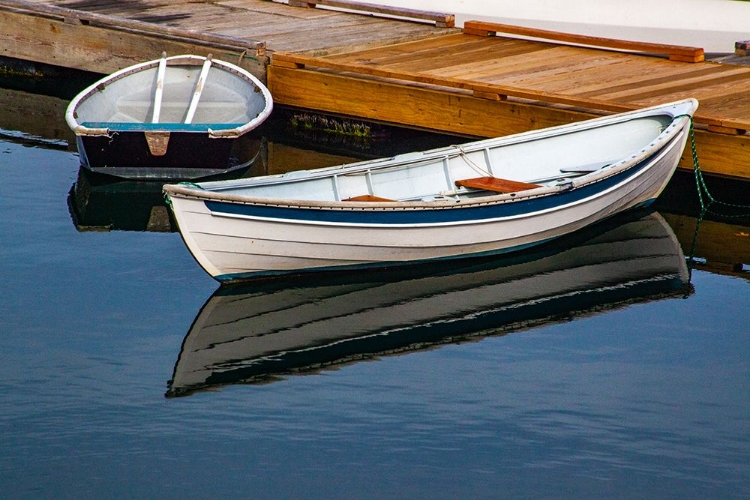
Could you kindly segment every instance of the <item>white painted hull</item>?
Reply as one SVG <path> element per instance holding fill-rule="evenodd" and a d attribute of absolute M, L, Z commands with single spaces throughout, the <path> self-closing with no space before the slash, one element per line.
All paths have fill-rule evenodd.
<path fill-rule="evenodd" d="M 242 196 L 223 190 L 237 185 L 232 182 L 205 183 L 205 190 L 183 186 L 164 186 L 186 244 L 201 266 L 216 279 L 227 282 L 251 278 L 258 275 L 363 266 L 379 266 L 480 254 L 514 251 L 564 235 L 625 210 L 650 203 L 659 195 L 671 177 L 683 151 L 688 135 L 689 117 L 675 119 L 667 136 L 654 141 L 651 150 L 638 151 L 615 164 L 610 172 L 597 171 L 569 180 L 518 193 L 477 197 L 455 201 L 372 203 L 339 201 L 295 200 Z M 261 208 L 274 210 L 267 213 L 253 211 Z M 520 134 L 524 141 L 529 142 L 529 134 Z M 388 168 L 375 166 L 371 171 Z"/>

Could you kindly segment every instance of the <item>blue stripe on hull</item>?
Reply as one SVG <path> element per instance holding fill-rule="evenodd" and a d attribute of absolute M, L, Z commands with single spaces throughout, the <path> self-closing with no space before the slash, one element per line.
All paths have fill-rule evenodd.
<path fill-rule="evenodd" d="M 214 130 L 228 130 L 238 128 L 246 124 L 244 123 L 190 123 L 192 124 L 164 122 L 156 123 L 132 122 L 82 122 L 81 126 L 91 129 L 101 128 L 110 130 L 111 132 L 130 131 L 159 132 L 199 132 L 206 133 L 209 129 Z"/>
<path fill-rule="evenodd" d="M 478 206 L 447 208 L 421 208 L 417 210 L 400 210 L 364 209 L 347 210 L 300 208 L 259 205 L 247 205 L 215 201 L 205 201 L 206 207 L 213 213 L 272 219 L 292 220 L 310 222 L 400 225 L 405 224 L 432 224 L 477 221 L 509 217 L 546 210 L 577 202 L 593 196 L 610 188 L 635 175 L 646 167 L 662 149 L 649 158 L 623 172 L 592 184 L 571 190 L 531 199 Z"/>

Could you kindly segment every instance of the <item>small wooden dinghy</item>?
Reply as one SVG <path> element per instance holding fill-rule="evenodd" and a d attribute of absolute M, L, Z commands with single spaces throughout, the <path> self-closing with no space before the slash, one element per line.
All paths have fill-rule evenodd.
<path fill-rule="evenodd" d="M 572 232 L 623 211 L 654 202 L 672 177 L 688 139 L 692 115 L 699 104 L 693 98 L 667 105 L 458 146 L 333 167 L 239 180 L 163 186 L 184 241 L 200 265 L 218 281 L 229 282 L 270 274 L 391 265 L 438 259 L 451 259 L 471 255 L 517 251 Z"/>
<path fill-rule="evenodd" d="M 207 57 L 188 55 L 164 57 L 160 59 L 135 65 L 112 74 L 88 87 L 72 100 L 66 112 L 66 121 L 75 133 L 82 166 L 91 171 L 124 178 L 165 180 L 194 179 L 220 175 L 248 167 L 258 154 L 257 141 L 242 141 L 243 136 L 261 124 L 272 112 L 272 98 L 267 88 L 250 73 L 235 65 Z"/>

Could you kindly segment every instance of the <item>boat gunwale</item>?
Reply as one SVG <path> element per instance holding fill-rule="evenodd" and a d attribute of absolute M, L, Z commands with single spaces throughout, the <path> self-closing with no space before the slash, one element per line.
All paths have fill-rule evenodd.
<path fill-rule="evenodd" d="M 78 106 L 97 92 L 102 92 L 111 84 L 132 75 L 158 66 L 161 59 L 156 59 L 129 66 L 117 71 L 98 80 L 75 96 L 66 109 L 65 118 L 68 125 L 77 136 L 109 136 L 113 133 L 131 132 L 131 130 L 121 130 L 99 127 L 88 127 L 78 122 L 76 114 Z M 212 66 L 216 66 L 243 79 L 254 86 L 254 91 L 263 94 L 265 106 L 253 119 L 238 126 L 227 129 L 213 129 L 208 126 L 206 131 L 211 138 L 236 138 L 255 128 L 269 116 L 273 108 L 273 98 L 268 89 L 252 74 L 239 66 L 222 60 L 211 58 Z M 165 58 L 168 67 L 177 67 L 181 66 L 200 67 L 210 56 L 206 57 L 190 54 L 182 54 Z M 174 128 L 178 125 L 165 121 L 165 125 L 173 125 L 162 129 L 156 126 L 149 128 L 148 132 L 182 132 L 183 130 Z M 145 121 L 123 122 L 123 124 L 138 123 L 149 123 Z M 193 133 L 196 131 L 187 129 L 184 131 Z"/>

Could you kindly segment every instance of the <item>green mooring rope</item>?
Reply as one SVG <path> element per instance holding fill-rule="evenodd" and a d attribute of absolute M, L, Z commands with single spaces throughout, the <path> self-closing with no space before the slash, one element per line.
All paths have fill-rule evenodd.
<path fill-rule="evenodd" d="M 701 208 L 701 212 L 697 219 L 689 256 L 687 257 L 688 265 L 688 283 L 691 283 L 693 267 L 696 262 L 695 253 L 699 233 L 702 221 L 708 212 L 721 217 L 734 218 L 746 217 L 750 215 L 750 212 L 743 214 L 734 214 L 719 213 L 708 208 L 714 204 L 734 209 L 750 210 L 750 205 L 734 204 L 720 201 L 713 197 L 708 189 L 699 163 L 696 145 L 693 118 L 689 115 L 679 115 L 674 119 L 684 116 L 688 117 L 690 121 L 690 131 L 691 149 L 698 196 Z"/>
<path fill-rule="evenodd" d="M 183 182 L 179 182 L 178 185 L 183 185 L 188 186 L 201 190 L 205 190 L 203 187 L 198 184 L 194 182 L 186 181 L 181 181 Z"/>
<path fill-rule="evenodd" d="M 183 181 L 176 184 L 180 185 L 184 185 L 193 187 L 197 189 L 204 190 L 206 190 L 201 186 L 193 182 L 187 181 Z M 165 204 L 169 206 L 172 204 L 171 200 L 168 195 L 165 193 L 162 195 L 164 196 Z"/>
<path fill-rule="evenodd" d="M 711 213 L 718 216 L 732 218 L 737 218 L 750 216 L 750 212 L 742 214 L 729 214 L 716 212 L 709 209 L 710 206 L 714 204 L 725 207 L 750 211 L 750 205 L 734 204 L 720 201 L 712 196 L 707 186 L 700 166 L 697 152 L 693 119 L 692 116 L 686 114 L 675 116 L 675 119 L 685 116 L 690 120 L 690 135 L 692 156 L 698 197 L 701 207 L 701 220 L 706 213 Z"/>

